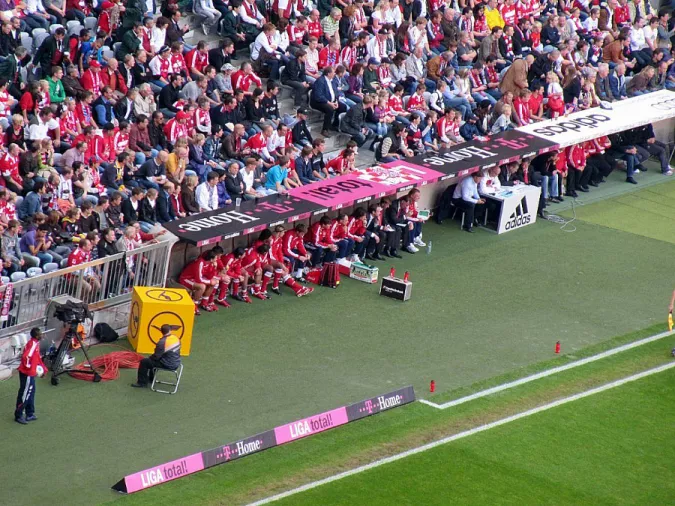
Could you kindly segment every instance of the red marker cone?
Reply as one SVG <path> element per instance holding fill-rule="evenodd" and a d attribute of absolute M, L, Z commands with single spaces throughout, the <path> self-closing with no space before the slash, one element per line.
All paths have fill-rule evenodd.
<path fill-rule="evenodd" d="M 430 392 L 433 393 L 435 392 L 435 381 L 433 380 L 431 380 L 430 385 Z"/>
<path fill-rule="evenodd" d="M 561 350 L 561 346 L 560 341 L 557 341 L 555 347 L 555 353 L 558 354 L 559 354 Z"/>
<path fill-rule="evenodd" d="M 409 279 L 409 272 L 407 271 L 405 271 L 403 281 L 407 283 Z"/>
<path fill-rule="evenodd" d="M 395 269 L 396 268 L 392 267 L 390 269 L 390 274 L 389 274 L 391 278 L 395 277 Z"/>

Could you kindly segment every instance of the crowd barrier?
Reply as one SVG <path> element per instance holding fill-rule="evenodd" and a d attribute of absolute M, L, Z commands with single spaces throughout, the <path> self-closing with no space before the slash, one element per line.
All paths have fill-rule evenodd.
<path fill-rule="evenodd" d="M 55 298 L 69 296 L 87 303 L 94 311 L 129 302 L 131 298 L 131 287 L 135 285 L 163 287 L 166 280 L 171 248 L 176 241 L 173 239 L 145 245 L 135 250 L 130 254 L 134 263 L 132 279 L 127 273 L 127 253 L 120 253 L 80 265 L 51 272 L 0 287 L 0 301 L 4 301 L 7 289 L 11 287 L 12 295 L 8 313 L 0 331 L 0 340 L 26 330 L 34 326 L 43 324 L 50 301 Z M 96 290 L 87 290 L 87 277 L 93 274 L 100 278 L 101 288 Z"/>

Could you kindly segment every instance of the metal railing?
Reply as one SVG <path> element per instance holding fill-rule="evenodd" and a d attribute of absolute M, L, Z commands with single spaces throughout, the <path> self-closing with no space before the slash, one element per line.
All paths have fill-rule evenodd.
<path fill-rule="evenodd" d="M 133 286 L 164 286 L 167 275 L 171 249 L 176 240 L 168 240 L 142 246 L 128 253 L 120 253 L 90 262 L 25 279 L 12 284 L 13 296 L 9 316 L 0 329 L 0 340 L 43 322 L 51 299 L 64 296 L 70 296 L 88 304 L 92 311 L 98 310 L 124 303 L 130 300 Z M 10 285 L 5 285 L 0 288 L 0 301 L 4 300 L 6 288 Z"/>

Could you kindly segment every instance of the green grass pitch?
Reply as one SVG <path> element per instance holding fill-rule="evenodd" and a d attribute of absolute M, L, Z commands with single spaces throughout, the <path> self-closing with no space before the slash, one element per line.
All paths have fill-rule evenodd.
<path fill-rule="evenodd" d="M 134 372 L 123 370 L 121 380 L 97 385 L 65 378 L 57 388 L 39 380 L 36 399 L 38 422 L 25 427 L 14 423 L 11 416 L 18 386 L 16 378 L 0 383 L 0 394 L 7 416 L 0 418 L 0 430 L 5 436 L 0 450 L 1 504 L 6 505 L 49 503 L 76 506 L 114 502 L 118 504 L 240 504 L 319 478 L 444 435 L 474 419 L 492 419 L 563 391 L 575 394 L 591 382 L 611 380 L 667 360 L 662 348 L 675 346 L 675 338 L 576 372 L 438 413 L 418 403 L 284 446 L 122 499 L 109 488 L 127 474 L 323 411 L 412 384 L 419 396 L 428 397 L 429 380 L 436 380 L 437 402 L 538 369 L 542 363 L 556 364 L 607 346 L 608 341 L 623 342 L 663 330 L 667 300 L 673 288 L 670 266 L 675 255 L 671 200 L 675 193 L 675 182 L 642 187 L 638 191 L 577 208 L 576 233 L 566 233 L 547 221 L 501 236 L 482 231 L 472 235 L 460 232 L 458 223 L 426 224 L 423 239 L 434 241 L 431 255 L 422 252 L 395 262 L 379 262 L 381 276 L 394 264 L 399 273 L 410 270 L 414 297 L 404 304 L 377 296 L 377 287 L 346 279 L 336 291 L 319 288 L 309 297 L 297 299 L 286 290 L 284 296 L 198 317 L 191 356 L 184 360 L 185 370 L 178 395 L 166 396 L 129 388 Z M 554 343 L 561 340 L 564 358 L 553 355 Z M 663 178 L 649 171 L 643 181 L 660 182 Z M 616 174 L 617 191 L 629 190 Z M 114 349 L 100 347 L 96 354 Z"/>

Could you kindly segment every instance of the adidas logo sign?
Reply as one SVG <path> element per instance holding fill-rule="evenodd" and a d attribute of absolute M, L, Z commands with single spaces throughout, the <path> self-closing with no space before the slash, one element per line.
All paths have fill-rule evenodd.
<path fill-rule="evenodd" d="M 528 210 L 527 200 L 524 196 L 512 214 L 510 216 L 508 221 L 505 226 L 505 230 L 511 230 L 530 223 L 531 219 L 531 216 Z"/>

